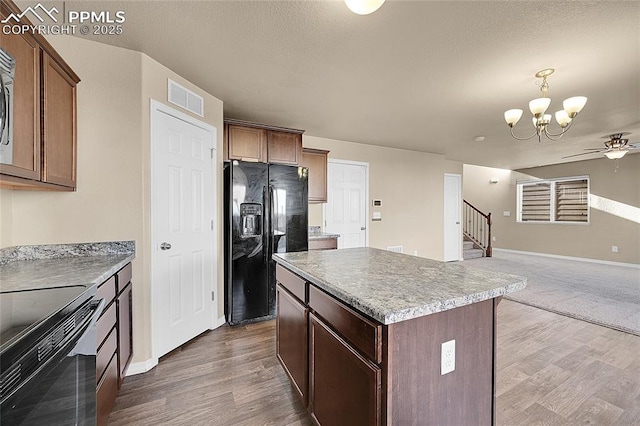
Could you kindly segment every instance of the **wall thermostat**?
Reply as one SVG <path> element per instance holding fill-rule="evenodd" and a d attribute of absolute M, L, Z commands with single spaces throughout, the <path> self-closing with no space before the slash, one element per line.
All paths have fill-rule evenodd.
<path fill-rule="evenodd" d="M 379 199 L 376 199 L 372 200 L 372 203 L 373 207 L 380 207 L 382 205 L 382 201 Z"/>

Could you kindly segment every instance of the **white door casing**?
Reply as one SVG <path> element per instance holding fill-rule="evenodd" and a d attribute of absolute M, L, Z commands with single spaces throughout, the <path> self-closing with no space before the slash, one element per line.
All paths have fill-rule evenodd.
<path fill-rule="evenodd" d="M 216 285 L 217 256 L 215 222 L 215 165 L 216 129 L 211 126 L 156 101 L 151 100 L 151 227 L 152 259 L 151 281 L 153 358 L 158 358 L 214 326 L 217 315 L 216 303 L 212 300 Z"/>
<path fill-rule="evenodd" d="M 444 261 L 456 261 L 461 260 L 462 230 L 461 219 L 462 196 L 461 195 L 461 175 L 457 174 L 444 174 L 444 240 L 443 255 Z"/>
<path fill-rule="evenodd" d="M 339 234 L 338 243 L 338 248 L 366 247 L 368 243 L 368 230 L 367 226 L 368 210 L 368 163 L 329 159 L 328 164 L 328 200 L 323 206 L 323 217 L 325 225 L 325 232 Z"/>

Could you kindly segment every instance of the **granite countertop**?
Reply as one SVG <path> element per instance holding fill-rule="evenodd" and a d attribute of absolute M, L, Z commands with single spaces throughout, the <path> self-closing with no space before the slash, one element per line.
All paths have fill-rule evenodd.
<path fill-rule="evenodd" d="M 133 241 L 116 242 L 12 247 L 0 250 L 0 292 L 8 292 L 80 285 L 87 287 L 100 284 L 114 274 L 132 260 L 135 256 L 135 246 Z"/>
<path fill-rule="evenodd" d="M 334 238 L 339 238 L 340 236 L 339 234 L 320 232 L 310 232 L 308 235 L 308 239 L 311 240 L 329 239 Z"/>
<path fill-rule="evenodd" d="M 390 324 L 439 312 L 497 297 L 526 288 L 526 277 L 467 268 L 458 263 L 448 263 L 371 248 L 346 249 L 273 254 L 274 260 L 359 311 L 384 324 Z"/>

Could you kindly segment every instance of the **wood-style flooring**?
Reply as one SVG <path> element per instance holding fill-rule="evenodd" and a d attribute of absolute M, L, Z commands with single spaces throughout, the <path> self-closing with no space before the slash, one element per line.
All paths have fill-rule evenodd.
<path fill-rule="evenodd" d="M 640 425 L 640 337 L 552 313 L 504 299 L 499 306 L 498 340 L 497 425 Z M 109 425 L 312 425 L 305 410 L 292 392 L 288 379 L 275 358 L 275 322 L 270 321 L 241 327 L 224 326 L 204 334 L 162 358 L 158 366 L 147 373 L 126 378 L 109 419 Z"/>

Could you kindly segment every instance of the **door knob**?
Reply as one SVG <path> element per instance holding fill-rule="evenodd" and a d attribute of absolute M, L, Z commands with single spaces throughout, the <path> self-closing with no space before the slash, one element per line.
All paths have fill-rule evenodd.
<path fill-rule="evenodd" d="M 170 243 L 164 242 L 162 244 L 161 242 L 160 249 L 163 250 L 168 250 L 172 247 Z"/>
<path fill-rule="evenodd" d="M 454 223 L 456 224 L 460 224 L 460 222 L 458 221 L 456 222 Z"/>
<path fill-rule="evenodd" d="M 362 227 L 360 228 L 362 231 L 366 230 L 366 227 Z"/>

